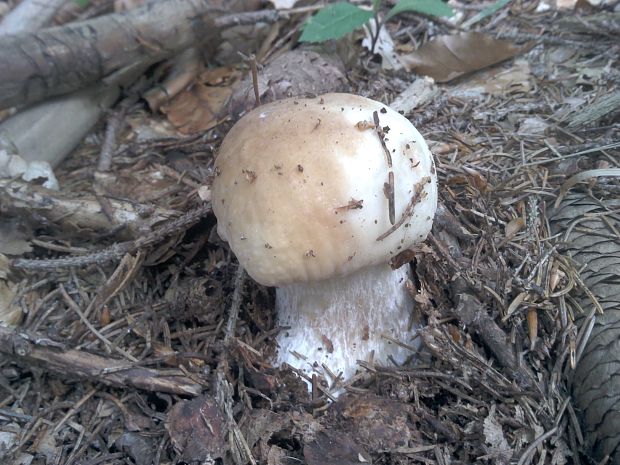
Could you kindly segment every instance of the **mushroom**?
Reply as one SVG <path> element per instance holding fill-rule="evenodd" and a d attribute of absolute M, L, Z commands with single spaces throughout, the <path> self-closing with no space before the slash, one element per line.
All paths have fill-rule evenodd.
<path fill-rule="evenodd" d="M 336 374 L 347 380 L 354 375 L 360 359 L 376 363 L 403 362 L 412 352 L 405 346 L 413 344 L 415 334 L 412 330 L 413 300 L 405 285 L 410 273 L 408 265 L 392 271 L 389 260 L 424 239 L 430 230 L 437 203 L 436 173 L 432 156 L 422 136 L 406 118 L 379 102 L 355 95 L 332 93 L 313 98 L 286 99 L 258 107 L 239 120 L 223 140 L 215 164 L 215 176 L 212 187 L 212 206 L 218 221 L 218 234 L 227 241 L 241 264 L 255 281 L 266 286 L 276 286 L 277 324 L 286 328 L 276 337 L 279 348 L 276 364 L 286 363 L 307 373 Z"/>

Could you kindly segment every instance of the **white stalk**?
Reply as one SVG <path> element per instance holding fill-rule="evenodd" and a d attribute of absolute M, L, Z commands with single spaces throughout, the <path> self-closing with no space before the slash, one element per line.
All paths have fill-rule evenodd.
<path fill-rule="evenodd" d="M 277 338 L 278 348 L 277 364 L 286 363 L 305 372 L 310 376 L 314 372 L 325 376 L 328 381 L 332 382 L 323 369 L 323 364 L 336 375 L 340 374 L 345 381 L 351 378 L 359 368 L 358 360 L 371 361 L 379 365 L 393 365 L 390 358 L 400 365 L 412 354 L 411 350 L 394 343 L 384 336 L 417 347 L 413 322 L 413 300 L 405 286 L 409 273 L 409 266 L 404 266 L 394 271 L 386 264 L 365 268 L 348 276 L 320 281 L 294 284 L 276 288 L 276 304 L 278 324 L 291 328 L 282 330 Z"/>

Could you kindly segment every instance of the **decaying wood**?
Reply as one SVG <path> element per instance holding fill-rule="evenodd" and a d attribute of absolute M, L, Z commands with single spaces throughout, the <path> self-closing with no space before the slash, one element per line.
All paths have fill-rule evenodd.
<path fill-rule="evenodd" d="M 578 113 L 569 123 L 568 127 L 575 128 L 584 125 L 594 123 L 607 115 L 617 111 L 620 107 L 620 92 L 616 92 L 609 95 L 604 95 L 596 102 L 587 108 L 582 112 Z"/>
<path fill-rule="evenodd" d="M 17 148 L 21 157 L 28 161 L 44 161 L 55 167 L 76 147 L 99 120 L 106 110 L 112 106 L 120 96 L 122 87 L 129 84 L 144 71 L 145 65 L 138 64 L 137 66 L 131 66 L 119 73 L 106 83 L 92 86 L 67 95 L 59 96 L 27 107 L 0 124 L 0 130 Z M 59 117 L 59 115 L 71 115 L 71 118 Z"/>
<path fill-rule="evenodd" d="M 24 218 L 30 217 L 37 222 L 43 217 L 49 224 L 54 225 L 65 232 L 67 238 L 78 234 L 82 234 L 87 230 L 97 235 L 106 235 L 113 234 L 121 239 L 136 239 L 152 231 L 155 225 L 168 219 L 178 212 L 118 200 L 110 199 L 112 220 L 103 212 L 100 202 L 92 198 L 76 198 L 23 181 L 0 179 L 0 205 L 4 213 L 18 214 Z"/>
<path fill-rule="evenodd" d="M 402 92 L 398 95 L 390 105 L 390 108 L 407 116 L 409 114 L 416 108 L 420 107 L 430 102 L 439 95 L 439 90 L 432 79 L 425 77 L 419 77 Z"/>
<path fill-rule="evenodd" d="M 0 37 L 0 108 L 32 102 L 51 96 L 76 90 L 95 82 L 135 62 L 154 63 L 190 46 L 210 41 L 218 33 L 209 13 L 209 0 L 174 0 L 165 2 L 154 2 L 126 13 L 113 14 L 82 22 L 32 33 L 18 34 Z"/>
<path fill-rule="evenodd" d="M 162 372 L 158 370 L 135 366 L 128 362 L 115 359 L 106 358 L 78 350 L 68 349 L 62 344 L 40 335 L 14 331 L 0 326 L 0 352 L 22 365 L 33 365 L 38 366 L 68 379 L 77 378 L 85 378 L 108 385 L 124 388 L 129 385 L 143 390 L 193 396 L 199 395 L 204 387 L 187 377 L 179 370 Z"/>
<path fill-rule="evenodd" d="M 4 17 L 0 23 L 0 35 L 7 34 L 15 34 L 26 31 L 37 30 L 47 25 L 53 18 L 56 12 L 60 10 L 64 3 L 68 3 L 67 0 L 48 0 L 44 1 L 38 0 L 23 0 L 9 13 Z"/>

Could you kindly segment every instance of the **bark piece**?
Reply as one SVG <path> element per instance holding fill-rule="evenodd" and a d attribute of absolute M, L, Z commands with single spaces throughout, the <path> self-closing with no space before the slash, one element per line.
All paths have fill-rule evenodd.
<path fill-rule="evenodd" d="M 407 446 L 412 443 L 421 443 L 421 436 L 411 419 L 414 411 L 409 404 L 404 403 L 394 400 L 371 395 L 364 396 L 348 396 L 338 400 L 329 413 L 330 418 L 357 443 L 372 451 L 387 450 L 392 450 Z"/>
<path fill-rule="evenodd" d="M 124 13 L 107 15 L 86 21 L 32 33 L 18 34 L 0 37 L 0 108 L 36 101 L 50 96 L 73 91 L 93 83 L 135 62 L 154 63 L 194 44 L 199 44 L 212 40 L 217 30 L 208 14 L 210 4 L 209 0 L 174 0 L 172 1 L 151 3 L 144 7 Z"/>
<path fill-rule="evenodd" d="M 607 115 L 612 114 L 620 109 L 620 91 L 617 92 L 603 95 L 595 103 L 580 111 L 571 119 L 568 125 L 569 128 L 577 128 L 588 124 L 592 124 L 596 122 Z"/>
<path fill-rule="evenodd" d="M 350 465 L 358 465 L 364 462 L 370 463 L 370 457 L 368 453 L 351 439 L 348 435 L 337 431 L 331 431 L 327 432 L 319 432 L 314 440 L 309 442 L 304 445 L 304 457 L 308 465 L 320 465 L 329 464 Z"/>
<path fill-rule="evenodd" d="M 202 396 L 188 401 L 182 401 L 175 404 L 170 411 L 165 425 L 174 448 L 181 456 L 181 462 L 192 463 L 215 463 L 215 460 L 223 457 L 229 449 L 228 442 L 228 429 L 225 417 L 215 399 L 206 396 Z"/>
<path fill-rule="evenodd" d="M 7 136 L 10 141 L 14 143 L 23 159 L 29 161 L 44 161 L 55 167 L 74 149 L 84 136 L 97 122 L 105 110 L 115 102 L 120 94 L 120 86 L 93 86 L 70 95 L 52 99 L 33 106 L 22 111 L 0 124 L 0 131 Z M 59 115 L 72 115 L 70 118 Z"/>

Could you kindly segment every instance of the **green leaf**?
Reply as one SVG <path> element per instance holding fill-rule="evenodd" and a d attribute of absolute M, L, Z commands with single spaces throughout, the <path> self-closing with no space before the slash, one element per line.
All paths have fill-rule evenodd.
<path fill-rule="evenodd" d="M 398 14 L 409 11 L 416 12 L 432 16 L 441 17 L 448 17 L 454 15 L 454 12 L 447 4 L 440 0 L 400 0 L 388 13 L 385 20 L 387 20 Z"/>
<path fill-rule="evenodd" d="M 79 7 L 84 8 L 90 3 L 90 0 L 74 0 L 74 1 Z"/>
<path fill-rule="evenodd" d="M 491 15 L 508 4 L 512 0 L 498 0 L 493 4 L 486 8 L 461 25 L 465 28 L 469 28 L 474 24 L 487 17 Z"/>
<path fill-rule="evenodd" d="M 337 39 L 356 29 L 366 23 L 373 15 L 372 11 L 365 10 L 346 2 L 339 2 L 324 8 L 308 20 L 303 27 L 303 32 L 299 40 L 302 42 L 323 42 L 332 39 Z"/>

